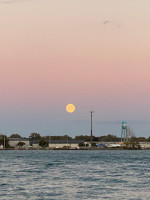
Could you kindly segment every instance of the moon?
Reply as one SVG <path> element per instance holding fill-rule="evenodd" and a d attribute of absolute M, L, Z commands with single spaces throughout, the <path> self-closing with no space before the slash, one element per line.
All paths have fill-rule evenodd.
<path fill-rule="evenodd" d="M 66 107 L 66 111 L 70 113 L 73 113 L 75 110 L 75 106 L 72 104 L 68 104 Z"/>

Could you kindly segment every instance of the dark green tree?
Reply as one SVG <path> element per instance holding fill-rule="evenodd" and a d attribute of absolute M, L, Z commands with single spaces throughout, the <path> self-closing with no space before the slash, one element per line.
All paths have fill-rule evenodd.
<path fill-rule="evenodd" d="M 92 143 L 92 147 L 96 147 L 96 143 Z"/>
<path fill-rule="evenodd" d="M 147 139 L 144 137 L 140 137 L 136 139 L 138 140 L 136 141 L 141 142 L 147 142 Z"/>
<path fill-rule="evenodd" d="M 12 136 L 11 134 L 9 138 L 20 138 L 22 137 L 18 134 L 12 134 Z"/>
<path fill-rule="evenodd" d="M 44 137 L 48 139 L 46 140 L 69 140 L 67 141 L 72 140 L 72 137 L 68 136 L 69 135 L 66 135 L 62 136 L 48 136 Z"/>
<path fill-rule="evenodd" d="M 81 147 L 85 147 L 85 144 L 81 142 L 81 144 L 80 142 L 78 146 Z"/>
<path fill-rule="evenodd" d="M 101 136 L 99 137 L 99 141 L 104 142 L 116 142 L 120 141 L 120 137 L 119 139 L 117 136 L 109 134 L 110 135 L 105 136 Z"/>
<path fill-rule="evenodd" d="M 147 142 L 150 142 L 150 135 L 147 139 Z"/>
<path fill-rule="evenodd" d="M 41 137 L 39 143 L 40 146 L 43 147 L 47 147 L 48 145 L 48 141 L 43 137 Z"/>
<path fill-rule="evenodd" d="M 25 145 L 25 143 L 23 142 L 19 142 L 18 145 L 19 146 L 21 147 Z"/>
<path fill-rule="evenodd" d="M 31 133 L 29 137 L 34 140 L 40 140 L 41 137 L 39 133 Z"/>
<path fill-rule="evenodd" d="M 131 149 L 141 149 L 139 142 L 138 143 L 138 138 L 134 137 L 132 137 L 128 139 L 129 140 L 125 142 L 126 147 L 124 148 Z"/>
<path fill-rule="evenodd" d="M 84 140 L 85 142 L 90 141 L 91 141 L 91 136 L 84 135 L 81 135 L 77 136 L 73 139 L 78 140 Z M 92 138 L 93 141 L 94 137 L 94 135 Z"/>
<path fill-rule="evenodd" d="M 9 142 L 9 138 L 5 135 L 2 135 L 1 133 L 0 138 L 0 144 L 4 146 L 5 143 L 5 148 L 10 148 Z"/>

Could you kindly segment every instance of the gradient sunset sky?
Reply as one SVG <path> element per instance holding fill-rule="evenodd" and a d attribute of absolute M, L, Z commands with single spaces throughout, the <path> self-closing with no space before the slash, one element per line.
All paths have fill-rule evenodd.
<path fill-rule="evenodd" d="M 9 135 L 16 133 L 26 136 L 33 132 L 37 132 L 43 135 L 62 135 L 67 134 L 71 136 L 80 135 L 86 135 L 90 134 L 90 110 L 94 110 L 93 119 L 93 134 L 97 136 L 110 134 L 121 135 L 121 122 L 125 120 L 134 131 L 136 136 L 150 136 L 150 10 L 150 0 L 39 0 L 0 0 L 0 132 Z M 71 114 L 67 113 L 65 109 L 68 103 L 73 103 L 76 107 L 76 111 Z"/>

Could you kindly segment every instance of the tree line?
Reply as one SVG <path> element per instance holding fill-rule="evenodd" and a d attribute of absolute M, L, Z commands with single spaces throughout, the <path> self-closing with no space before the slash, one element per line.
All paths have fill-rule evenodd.
<path fill-rule="evenodd" d="M 84 140 L 85 142 L 90 141 L 91 141 L 91 136 L 87 135 L 83 135 L 75 136 L 74 138 L 70 136 L 66 135 L 60 136 L 42 136 L 38 133 L 31 133 L 29 136 L 30 139 L 33 140 L 40 140 L 41 138 L 45 138 L 47 140 Z M 116 136 L 117 135 L 107 134 L 109 135 L 101 136 L 94 136 L 92 137 L 92 141 L 93 141 L 97 142 L 95 141 L 108 142 L 118 142 L 122 139 L 121 138 Z M 9 138 L 24 138 L 19 134 L 13 134 L 8 137 L 9 136 L 4 135 L 1 134 L 0 137 L 0 141 L 3 140 L 4 136 L 5 136 L 7 142 L 8 139 L 9 141 Z M 140 142 L 150 142 L 150 135 L 148 138 L 142 137 L 137 137 L 133 136 L 130 138 L 134 138 L 135 141 Z"/>
<path fill-rule="evenodd" d="M 91 141 L 91 136 L 87 135 L 83 135 L 75 136 L 74 138 L 70 136 L 66 135 L 60 136 L 42 136 L 38 133 L 31 133 L 29 136 L 30 140 L 42 140 L 40 141 L 49 140 L 78 140 L 82 140 L 86 142 Z M 109 134 L 105 136 L 93 136 L 92 139 L 93 142 L 118 142 L 122 139 L 121 138 L 116 136 L 116 135 Z M 0 137 L 0 145 L 4 139 L 5 136 L 5 143 L 7 144 L 9 140 L 9 138 L 24 138 L 19 134 L 13 134 L 8 137 L 8 136 L 1 134 Z M 142 137 L 137 137 L 133 136 L 129 138 L 134 138 L 134 141 L 139 142 L 150 142 L 150 135 L 148 138 Z"/>

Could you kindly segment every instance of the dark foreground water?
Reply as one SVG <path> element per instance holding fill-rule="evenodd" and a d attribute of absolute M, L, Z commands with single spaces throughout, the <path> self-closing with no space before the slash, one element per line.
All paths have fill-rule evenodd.
<path fill-rule="evenodd" d="M 86 199 L 84 200 L 107 199 L 112 199 L 117 200 L 126 199 L 137 199 L 150 200 L 150 151 L 71 151 L 55 151 L 52 150 L 48 151 L 0 151 L 0 200 L 17 200 L 15 199 L 23 200 L 67 200 Z"/>

